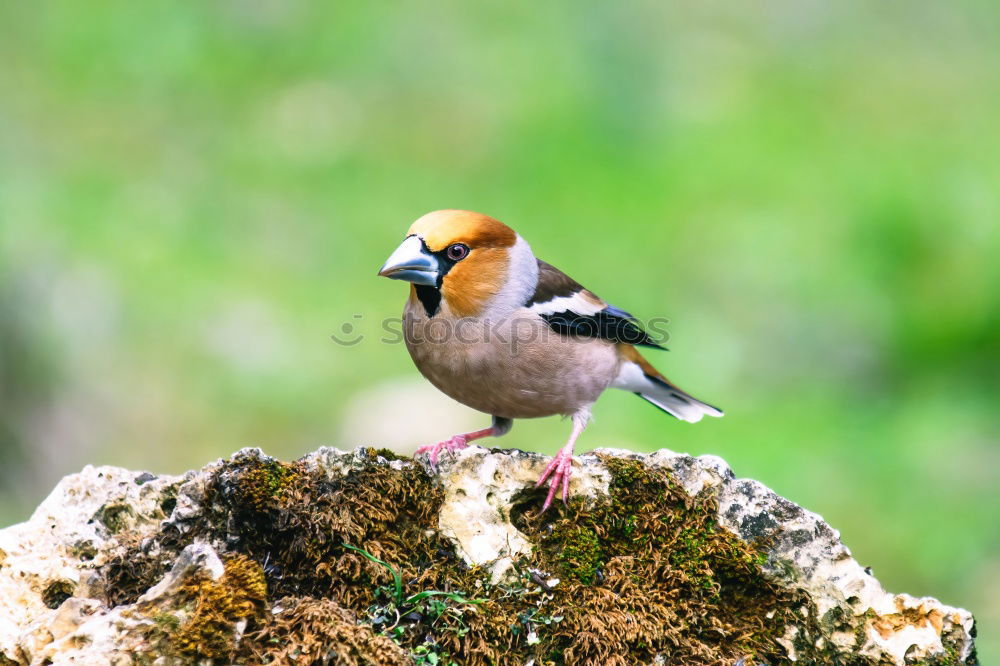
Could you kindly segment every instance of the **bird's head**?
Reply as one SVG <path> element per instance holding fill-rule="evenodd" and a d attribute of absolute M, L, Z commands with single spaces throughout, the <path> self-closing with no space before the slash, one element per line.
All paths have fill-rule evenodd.
<path fill-rule="evenodd" d="M 438 293 L 430 298 L 443 298 L 451 313 L 461 317 L 476 317 L 498 307 L 507 308 L 520 306 L 531 294 L 537 281 L 537 264 L 526 242 L 512 229 L 498 220 L 481 213 L 459 210 L 442 210 L 426 214 L 414 222 L 401 245 L 393 252 L 379 271 L 380 276 L 407 281 L 413 283 L 415 296 L 432 290 Z"/>

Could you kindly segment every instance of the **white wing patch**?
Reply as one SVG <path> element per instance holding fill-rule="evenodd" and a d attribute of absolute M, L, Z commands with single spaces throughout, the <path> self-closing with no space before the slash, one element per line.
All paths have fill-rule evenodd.
<path fill-rule="evenodd" d="M 607 308 L 606 304 L 597 304 L 584 296 L 582 291 L 569 296 L 558 296 L 548 301 L 534 304 L 530 306 L 530 310 L 540 315 L 551 315 L 569 311 L 580 316 L 592 316 Z"/>

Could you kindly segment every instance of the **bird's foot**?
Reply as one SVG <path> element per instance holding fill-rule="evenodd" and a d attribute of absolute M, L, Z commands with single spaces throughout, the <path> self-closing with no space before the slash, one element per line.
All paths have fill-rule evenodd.
<path fill-rule="evenodd" d="M 436 468 L 439 455 L 442 450 L 450 452 L 460 450 L 467 447 L 470 439 L 467 435 L 460 434 L 454 436 L 449 439 L 434 444 L 421 446 L 416 450 L 415 455 L 424 454 L 428 455 L 432 467 Z"/>
<path fill-rule="evenodd" d="M 549 491 L 542 508 L 543 512 L 548 509 L 561 485 L 561 496 L 564 504 L 568 502 L 569 492 L 569 483 L 572 470 L 572 452 L 564 448 L 560 450 L 547 466 L 536 484 L 536 488 L 542 486 L 551 475 Z"/>

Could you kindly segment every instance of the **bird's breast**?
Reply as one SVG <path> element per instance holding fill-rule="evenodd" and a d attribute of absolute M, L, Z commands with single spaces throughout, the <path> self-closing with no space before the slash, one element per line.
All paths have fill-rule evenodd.
<path fill-rule="evenodd" d="M 603 340 L 570 338 L 554 331 L 538 316 L 528 312 L 521 312 L 498 321 L 451 317 L 444 313 L 431 317 L 417 308 L 408 307 L 404 315 L 404 329 L 406 345 L 419 371 L 439 389 L 457 401 L 484 412 L 509 418 L 525 418 L 571 413 L 595 400 L 617 375 L 619 360 L 613 344 Z"/>

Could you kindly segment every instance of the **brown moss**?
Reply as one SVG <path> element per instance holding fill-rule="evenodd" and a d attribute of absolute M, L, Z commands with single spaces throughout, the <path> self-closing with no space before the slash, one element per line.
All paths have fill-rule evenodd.
<path fill-rule="evenodd" d="M 109 560 L 102 569 L 106 583 L 104 587 L 109 606 L 116 606 L 135 602 L 146 590 L 164 577 L 180 550 L 160 548 L 154 539 L 144 538 L 140 535 L 126 533 L 118 536 L 119 550 Z"/>
<path fill-rule="evenodd" d="M 72 596 L 77 585 L 71 581 L 63 579 L 57 579 L 49 583 L 44 590 L 42 594 L 43 603 L 50 609 L 57 609 L 64 601 Z"/>
<path fill-rule="evenodd" d="M 180 593 L 180 597 L 190 600 L 190 616 L 168 635 L 169 651 L 190 659 L 231 659 L 236 650 L 235 625 L 242 620 L 256 621 L 264 614 L 267 598 L 267 588 L 261 566 L 241 555 L 225 557 L 225 572 L 218 581 L 205 577 L 188 582 Z"/>
<path fill-rule="evenodd" d="M 225 487 L 230 493 L 230 502 L 251 511 L 262 512 L 276 506 L 289 494 L 299 474 L 294 465 L 267 458 L 250 457 L 225 471 Z"/>
<path fill-rule="evenodd" d="M 357 616 L 331 600 L 296 597 L 285 597 L 276 602 L 274 612 L 261 627 L 247 635 L 241 648 L 240 663 L 260 664 L 335 664 L 339 666 L 406 666 L 412 663 L 405 652 L 389 638 L 375 634 L 370 626 L 359 625 Z"/>
<path fill-rule="evenodd" d="M 352 608 L 363 609 L 374 600 L 376 587 L 392 582 L 388 571 L 343 546 L 361 546 L 374 556 L 404 570 L 408 578 L 434 559 L 441 559 L 437 551 L 450 546 L 434 531 L 443 494 L 417 466 L 399 470 L 374 463 L 341 477 L 330 478 L 321 470 L 307 470 L 293 465 L 287 482 L 278 492 L 260 493 L 261 487 L 272 489 L 274 471 L 252 460 L 219 473 L 211 485 L 209 499 L 215 513 L 204 524 L 210 529 L 206 537 L 265 564 L 269 585 L 278 596 L 333 596 Z"/>
<path fill-rule="evenodd" d="M 786 652 L 777 642 L 788 624 L 816 624 L 815 616 L 803 622 L 800 610 L 811 611 L 802 596 L 775 587 L 760 574 L 764 547 L 746 543 L 717 524 L 714 496 L 689 497 L 664 470 L 626 459 L 604 458 L 612 477 L 609 497 L 589 504 L 577 499 L 542 515 L 541 498 L 531 491 L 511 519 L 535 544 L 535 554 L 516 563 L 520 576 L 512 582 L 490 585 L 488 572 L 467 567 L 436 529 L 443 493 L 416 464 L 392 468 L 380 452 L 367 451 L 362 467 L 341 475 L 244 454 L 221 466 L 208 485 L 203 515 L 185 525 L 167 526 L 154 543 L 137 544 L 105 569 L 111 586 L 125 584 L 120 602 L 133 598 L 161 578 L 170 559 L 195 538 L 207 539 L 228 556 L 226 578 L 216 583 L 203 581 L 189 593 L 196 599 L 192 618 L 172 632 L 171 643 L 185 655 L 232 659 L 240 663 L 278 663 L 293 658 L 305 663 L 393 663 L 403 652 L 428 662 L 500 666 L 526 663 L 613 664 L 647 663 L 662 655 L 668 664 L 781 663 Z M 233 555 L 260 576 L 237 585 L 256 592 L 241 597 L 234 592 Z M 251 633 L 234 656 L 233 625 L 239 618 L 251 620 Z M 815 639 L 808 626 L 799 633 L 804 645 Z M 553 575 L 563 581 L 552 588 L 545 581 Z M 402 652 L 388 647 L 388 635 Z"/>

